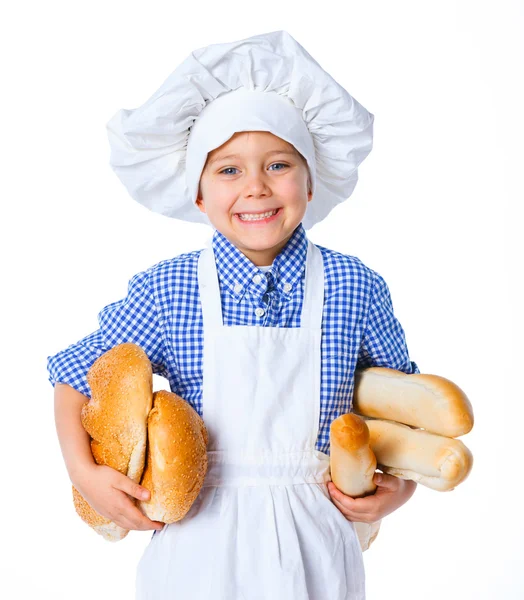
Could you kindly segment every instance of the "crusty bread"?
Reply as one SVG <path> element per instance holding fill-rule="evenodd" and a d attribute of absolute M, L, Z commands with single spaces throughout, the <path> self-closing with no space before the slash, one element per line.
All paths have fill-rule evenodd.
<path fill-rule="evenodd" d="M 150 501 L 138 501 L 138 507 L 148 518 L 169 524 L 182 519 L 188 512 L 201 490 L 207 470 L 207 451 L 208 435 L 202 419 L 189 403 L 173 393 L 162 390 L 154 393 L 153 406 L 148 419 L 148 445 L 146 465 L 141 484 L 151 492 Z"/>
<path fill-rule="evenodd" d="M 471 431 L 474 422 L 472 407 L 465 393 L 451 381 L 443 377 L 426 374 L 408 374 L 392 369 L 379 367 L 355 370 L 355 387 L 353 399 L 353 410 L 359 415 L 392 421 L 425 429 L 434 433 L 449 437 L 458 437 Z"/>
<path fill-rule="evenodd" d="M 386 420 L 372 419 L 365 419 L 369 430 L 371 448 L 376 457 L 379 468 L 383 471 L 402 479 L 410 479 L 436 490 L 443 491 L 451 490 L 464 480 L 471 471 L 473 460 L 470 450 L 459 440 L 445 437 L 420 429 L 412 428 L 406 425 Z"/>
<path fill-rule="evenodd" d="M 370 435 L 365 420 L 353 413 L 348 413 L 340 416 L 331 423 L 330 430 L 330 467 L 332 480 L 336 487 L 345 494 L 354 498 L 362 497 L 374 492 L 377 487 L 373 480 L 377 462 L 374 454 L 370 447 Z M 378 534 L 381 520 L 370 524 L 366 523 L 354 522 L 354 527 L 358 537 L 362 551 L 367 550 Z"/>
<path fill-rule="evenodd" d="M 377 462 L 369 444 L 369 431 L 365 421 L 359 416 L 352 413 L 348 413 L 340 416 L 331 423 L 330 432 L 330 465 L 332 481 L 343 493 L 354 498 L 364 496 L 375 491 L 376 486 L 373 482 L 373 476 L 376 468 Z"/>
<path fill-rule="evenodd" d="M 146 354 L 137 344 L 125 343 L 114 347 L 99 357 L 88 371 L 87 378 L 92 394 L 90 400 L 82 407 L 81 418 L 82 424 L 91 437 L 91 449 L 96 463 L 112 467 L 138 483 L 142 476 L 145 463 L 147 432 L 147 418 L 152 406 L 153 392 L 151 364 Z M 80 517 L 98 533 L 110 541 L 119 541 L 127 535 L 128 530 L 124 529 L 97 513 L 73 486 L 73 499 L 76 510 Z"/>

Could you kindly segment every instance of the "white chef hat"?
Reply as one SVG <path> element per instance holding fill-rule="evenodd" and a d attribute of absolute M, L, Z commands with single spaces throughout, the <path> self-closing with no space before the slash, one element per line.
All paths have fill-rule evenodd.
<path fill-rule="evenodd" d="M 276 31 L 229 43 L 215 44 L 193 51 L 173 72 L 156 92 L 141 106 L 133 110 L 120 109 L 107 124 L 111 152 L 110 165 L 133 198 L 153 211 L 173 218 L 210 224 L 207 214 L 200 211 L 196 205 L 199 180 L 209 152 L 225 143 L 234 133 L 244 131 L 268 131 L 293 145 L 307 159 L 314 198 L 308 204 L 303 222 L 306 229 L 323 220 L 333 208 L 351 195 L 358 180 L 357 168 L 371 150 L 374 117 L 328 74 L 287 31 Z"/>

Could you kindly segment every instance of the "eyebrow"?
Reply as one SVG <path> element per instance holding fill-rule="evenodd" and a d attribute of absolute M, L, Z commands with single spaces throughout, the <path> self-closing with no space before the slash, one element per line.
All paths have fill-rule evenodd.
<path fill-rule="evenodd" d="M 224 156 L 219 156 L 210 161 L 208 165 L 209 166 L 218 161 L 225 160 L 231 158 L 239 158 L 240 155 L 236 154 L 229 154 Z M 287 154 L 291 155 L 296 156 L 296 152 L 291 150 L 275 150 L 271 151 L 267 151 L 266 156 L 276 154 Z"/>

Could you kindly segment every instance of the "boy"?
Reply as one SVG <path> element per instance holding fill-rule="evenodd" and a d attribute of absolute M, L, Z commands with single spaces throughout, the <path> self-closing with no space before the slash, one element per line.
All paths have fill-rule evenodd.
<path fill-rule="evenodd" d="M 276 32 L 230 44 L 217 45 L 194 52 L 135 115 L 118 113 L 108 125 L 113 152 L 112 165 L 134 198 L 165 215 L 211 224 L 216 230 L 207 248 L 161 262 L 131 279 L 127 299 L 107 306 L 99 315 L 100 329 L 49 360 L 50 379 L 56 386 L 57 430 L 72 483 L 97 511 L 126 529 L 160 529 L 146 549 L 137 572 L 137 598 L 208 598 L 310 598 L 365 599 L 363 562 L 352 521 L 375 522 L 410 499 L 416 484 L 382 474 L 375 495 L 353 500 L 335 489 L 329 477 L 329 426 L 333 419 L 351 410 L 354 369 L 358 366 L 386 366 L 414 374 L 420 370 L 408 357 L 403 331 L 394 314 L 385 280 L 357 259 L 310 243 L 304 231 L 350 195 L 357 181 L 356 167 L 370 151 L 372 116 L 335 83 L 286 32 Z M 208 449 L 209 467 L 204 488 L 184 520 L 164 527 L 143 517 L 125 494 L 138 498 L 143 490 L 121 474 L 93 463 L 87 437 L 79 422 L 80 407 L 89 394 L 84 373 L 99 355 L 122 342 L 136 342 L 147 352 L 155 372 L 168 378 L 172 390 L 192 404 L 203 417 L 210 435 Z M 210 96 L 190 127 L 189 139 L 180 136 L 200 94 Z M 238 87 L 231 80 L 220 95 L 226 77 L 261 77 L 265 80 Z M 275 87 L 283 76 L 288 95 L 269 89 L 264 73 Z M 201 60 L 202 72 L 194 67 Z"/>

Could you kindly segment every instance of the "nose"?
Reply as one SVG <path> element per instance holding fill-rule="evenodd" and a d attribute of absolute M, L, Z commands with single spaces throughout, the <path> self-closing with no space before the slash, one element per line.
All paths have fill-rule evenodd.
<path fill-rule="evenodd" d="M 266 197 L 271 195 L 271 191 L 268 185 L 264 174 L 259 172 L 255 172 L 248 175 L 246 177 L 244 189 L 244 197 Z"/>

